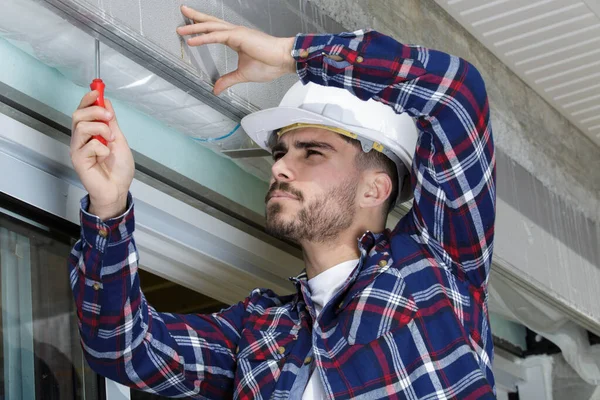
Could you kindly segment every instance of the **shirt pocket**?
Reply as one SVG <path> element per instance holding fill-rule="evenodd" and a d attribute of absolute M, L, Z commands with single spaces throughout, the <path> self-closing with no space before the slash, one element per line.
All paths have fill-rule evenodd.
<path fill-rule="evenodd" d="M 411 294 L 404 296 L 400 293 L 396 293 L 371 287 L 367 287 L 349 302 L 343 311 L 342 324 L 342 332 L 349 345 L 364 345 L 376 340 L 394 330 L 404 327 L 413 320 L 418 308 Z"/>
<path fill-rule="evenodd" d="M 291 351 L 291 349 L 295 342 L 297 336 L 289 332 L 267 331 L 259 331 L 244 329 L 242 333 L 238 347 L 238 359 L 243 359 L 260 361 L 267 360 L 273 360 L 278 361 L 284 359 Z"/>
<path fill-rule="evenodd" d="M 297 336 L 290 333 L 265 331 L 259 331 L 243 329 L 238 347 L 237 360 L 237 370 L 234 385 L 236 394 L 233 398 L 247 398 L 239 395 L 252 393 L 251 397 L 261 398 L 267 394 L 273 392 L 289 355 Z"/>

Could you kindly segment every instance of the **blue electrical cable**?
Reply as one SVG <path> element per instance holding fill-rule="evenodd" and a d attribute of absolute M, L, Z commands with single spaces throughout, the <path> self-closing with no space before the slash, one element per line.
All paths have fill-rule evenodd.
<path fill-rule="evenodd" d="M 239 123 L 228 133 L 220 137 L 214 138 L 196 138 L 192 137 L 191 139 L 192 139 L 199 142 L 210 142 L 222 140 L 227 138 L 231 136 L 240 128 L 241 124 Z"/>

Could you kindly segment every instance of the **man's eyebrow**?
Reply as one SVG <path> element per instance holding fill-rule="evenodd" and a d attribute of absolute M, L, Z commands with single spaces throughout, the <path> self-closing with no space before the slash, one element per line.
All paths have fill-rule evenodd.
<path fill-rule="evenodd" d="M 325 142 L 313 141 L 315 140 L 311 141 L 297 141 L 294 143 L 294 147 L 298 149 L 318 148 L 333 151 L 338 151 L 330 144 Z"/>
<path fill-rule="evenodd" d="M 287 145 L 282 141 L 278 141 L 271 149 L 271 153 L 282 152 L 288 151 L 287 150 Z"/>

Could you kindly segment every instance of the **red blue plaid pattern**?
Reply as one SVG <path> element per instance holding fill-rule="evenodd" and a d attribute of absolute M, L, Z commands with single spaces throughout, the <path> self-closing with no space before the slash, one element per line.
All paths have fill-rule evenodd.
<path fill-rule="evenodd" d="M 71 281 L 77 307 L 83 348 L 91 366 L 100 374 L 135 388 L 172 397 L 257 399 L 285 399 L 301 394 L 309 374 L 302 373 L 311 359 L 330 399 L 455 399 L 495 398 L 492 368 L 493 347 L 487 312 L 487 283 L 491 262 L 495 212 L 495 162 L 487 95 L 480 73 L 468 62 L 445 53 L 416 46 L 408 46 L 373 31 L 331 35 L 298 35 L 293 53 L 301 81 L 345 88 L 363 100 L 373 98 L 414 117 L 420 132 L 412 168 L 413 208 L 392 231 L 375 234 L 368 232 L 358 241 L 362 259 L 343 287 L 323 309 L 316 323 L 305 273 L 293 279 L 298 293 L 283 297 L 259 288 L 243 301 L 213 315 L 180 315 L 156 312 L 146 301 L 139 287 L 138 256 L 133 238 L 134 224 L 133 200 L 124 216 L 106 222 L 86 213 L 87 198 L 82 199 L 82 236 L 70 256 Z M 323 55 L 340 55 L 344 61 L 335 61 Z"/>

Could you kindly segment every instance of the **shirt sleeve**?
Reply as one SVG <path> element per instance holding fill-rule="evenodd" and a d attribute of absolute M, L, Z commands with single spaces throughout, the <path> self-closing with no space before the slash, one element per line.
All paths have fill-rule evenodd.
<path fill-rule="evenodd" d="M 483 79 L 475 67 L 463 59 L 438 51 L 417 46 L 405 45 L 375 31 L 358 31 L 333 35 L 297 35 L 292 55 L 297 63 L 297 73 L 302 81 L 344 88 L 363 100 L 374 99 L 392 107 L 398 113 L 406 112 L 413 117 L 420 132 L 411 169 L 411 182 L 414 195 L 413 205 L 409 215 L 400 221 L 394 232 L 409 232 L 445 265 L 449 267 L 460 279 L 469 281 L 478 288 L 486 287 L 491 263 L 495 213 L 495 161 L 487 95 Z"/>
<path fill-rule="evenodd" d="M 138 272 L 138 255 L 133 236 L 135 225 L 133 199 L 129 193 L 127 211 L 119 217 L 105 221 L 87 212 L 89 200 L 87 196 L 82 200 L 81 217 L 81 238 L 75 245 L 69 257 L 70 279 L 76 307 L 83 349 L 90 366 L 101 375 L 136 389 L 165 396 L 206 396 L 210 398 L 231 398 L 236 358 L 236 349 L 248 299 L 218 313 L 209 315 L 182 315 L 157 312 L 145 299 L 141 290 Z"/>

